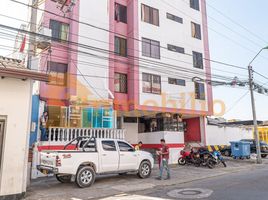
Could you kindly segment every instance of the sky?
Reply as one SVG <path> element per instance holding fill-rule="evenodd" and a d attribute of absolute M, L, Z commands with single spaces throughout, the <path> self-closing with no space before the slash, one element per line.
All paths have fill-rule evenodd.
<path fill-rule="evenodd" d="M 262 0 L 254 1 L 250 0 L 207 0 L 208 28 L 209 34 L 210 56 L 212 60 L 217 60 L 223 62 L 232 64 L 246 68 L 249 62 L 262 47 L 268 46 L 268 28 L 267 24 L 268 14 L 267 10 L 268 6 L 268 0 Z M 218 116 L 228 119 L 235 119 L 248 120 L 252 119 L 252 114 L 250 98 L 250 94 L 247 87 L 234 87 L 219 86 L 213 87 L 214 109 L 216 114 L 221 112 L 223 108 L 226 114 Z M 0 15 L 0 24 L 12 25 L 19 28 L 22 22 L 6 18 L 2 15 L 7 15 L 26 20 L 28 19 L 28 11 L 26 7 L 12 2 L 9 0 L 1 0 Z M 213 63 L 211 63 L 212 69 L 212 73 L 232 77 L 239 76 L 241 80 L 246 80 L 248 75 L 248 71 Z M 268 120 L 268 96 L 257 93 L 255 95 L 257 116 L 258 120 Z M 254 70 L 268 77 L 268 50 L 264 50 L 252 65 Z M 12 47 L 15 43 L 2 38 L 4 37 L 0 32 L 0 55 L 7 56 L 12 52 L 4 48 L 3 45 Z M 268 79 L 265 79 L 255 74 L 253 78 L 261 84 L 267 83 L 266 87 L 268 88 Z M 22 2 L 28 3 L 28 0 L 19 0 Z"/>

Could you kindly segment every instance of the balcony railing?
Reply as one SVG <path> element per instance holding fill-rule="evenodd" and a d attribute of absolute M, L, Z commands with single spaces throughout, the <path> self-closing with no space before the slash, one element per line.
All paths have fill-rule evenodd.
<path fill-rule="evenodd" d="M 66 144 L 75 138 L 81 136 L 86 136 L 100 138 L 125 139 L 125 129 L 120 129 L 100 128 L 73 128 L 55 127 L 51 127 L 49 128 L 48 137 L 48 141 L 43 141 L 42 144 L 51 144 L 49 145 L 56 144 L 62 144 L 62 145 Z"/>

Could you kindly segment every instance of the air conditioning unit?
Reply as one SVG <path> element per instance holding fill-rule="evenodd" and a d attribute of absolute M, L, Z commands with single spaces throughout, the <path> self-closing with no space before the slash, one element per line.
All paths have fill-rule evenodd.
<path fill-rule="evenodd" d="M 51 45 L 52 30 L 48 28 L 44 27 L 40 27 L 38 32 L 39 36 L 38 34 L 36 38 L 37 48 L 41 49 L 45 49 Z"/>

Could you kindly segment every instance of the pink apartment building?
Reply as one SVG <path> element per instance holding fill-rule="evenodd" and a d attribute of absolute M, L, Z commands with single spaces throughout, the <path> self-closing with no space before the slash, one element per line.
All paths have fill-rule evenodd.
<path fill-rule="evenodd" d="M 50 83 L 40 83 L 40 99 L 49 113 L 49 125 L 55 127 L 90 128 L 110 128 L 125 129 L 125 139 L 133 144 L 143 140 L 144 148 L 158 148 L 160 139 L 165 138 L 172 151 L 171 161 L 176 162 L 178 151 L 187 142 L 201 143 L 205 145 L 206 132 L 205 127 L 205 117 L 213 113 L 212 87 L 204 82 L 192 82 L 194 76 L 209 81 L 211 71 L 210 67 L 206 7 L 205 0 L 170 0 L 166 1 L 142 0 L 77 0 L 68 2 L 62 10 L 60 4 L 53 0 L 47 0 L 39 6 L 38 19 L 40 33 L 52 36 L 52 40 L 40 43 L 41 52 L 39 65 L 42 70 L 48 70 L 51 76 Z M 72 8 L 65 12 L 68 8 Z"/>

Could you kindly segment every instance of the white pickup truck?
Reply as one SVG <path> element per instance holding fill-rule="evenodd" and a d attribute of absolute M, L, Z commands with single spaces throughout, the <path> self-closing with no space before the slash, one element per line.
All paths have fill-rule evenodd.
<path fill-rule="evenodd" d="M 128 143 L 122 140 L 116 139 L 102 139 L 86 137 L 78 137 L 66 145 L 63 150 L 57 151 L 51 151 L 41 152 L 40 165 L 37 166 L 38 170 L 45 174 L 50 173 L 55 173 L 57 180 L 63 183 L 74 180 L 78 186 L 82 188 L 91 186 L 94 182 L 97 174 L 122 174 L 135 171 L 140 178 L 149 178 L 154 162 L 153 156 L 149 153 L 144 151 L 135 151 L 133 147 Z M 71 148 L 76 150 L 64 150 Z"/>

